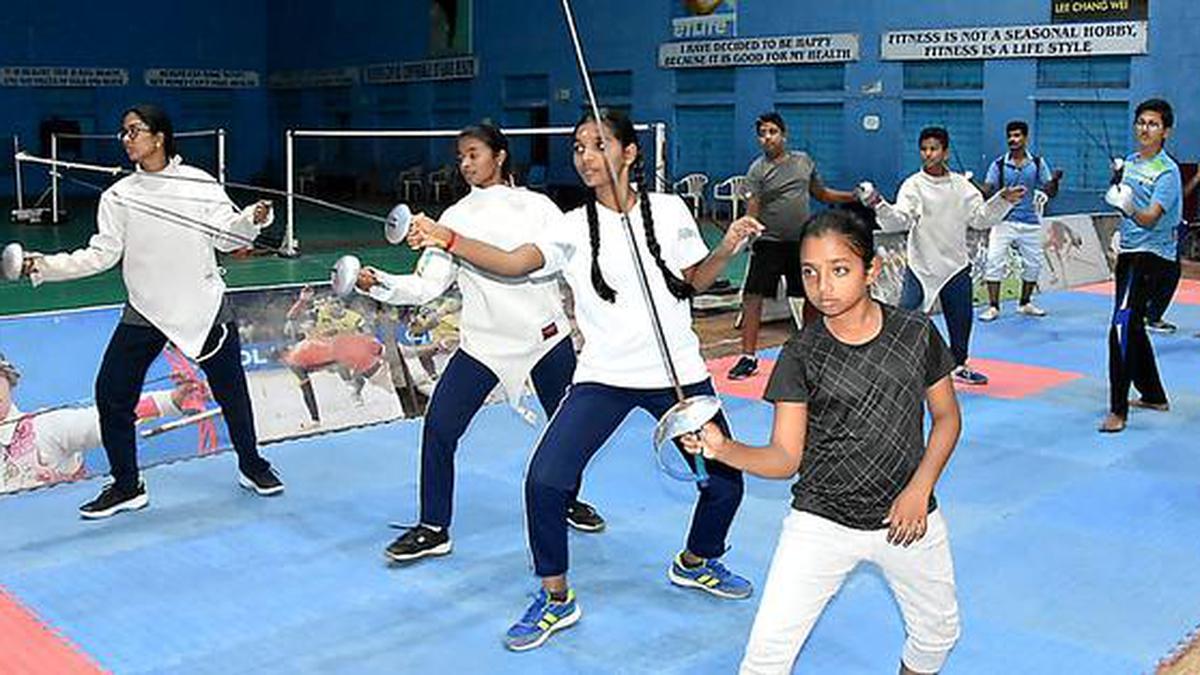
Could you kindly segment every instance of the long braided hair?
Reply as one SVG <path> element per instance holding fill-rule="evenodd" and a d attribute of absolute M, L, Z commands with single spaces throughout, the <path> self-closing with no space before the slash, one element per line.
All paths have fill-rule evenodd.
<path fill-rule="evenodd" d="M 662 257 L 660 245 L 655 234 L 650 199 L 649 182 L 645 180 L 644 164 L 636 133 L 630 118 L 619 111 L 602 109 L 600 113 L 602 122 L 613 135 L 623 148 L 632 145 L 639 147 L 639 151 L 632 166 L 632 179 L 637 185 L 639 193 L 639 205 L 648 249 L 662 275 L 668 290 L 676 299 L 688 299 L 694 295 L 694 288 L 688 282 L 674 274 L 667 266 Z M 616 291 L 605 281 L 599 262 L 600 237 L 597 199 L 593 190 L 585 205 L 588 223 L 591 254 L 591 277 L 593 288 L 602 299 L 610 303 L 616 302 Z M 585 124 L 595 121 L 591 112 L 586 112 L 575 126 L 575 133 Z"/>

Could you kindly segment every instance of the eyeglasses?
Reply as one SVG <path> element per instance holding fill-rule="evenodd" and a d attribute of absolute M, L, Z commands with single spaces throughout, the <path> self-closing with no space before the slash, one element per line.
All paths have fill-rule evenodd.
<path fill-rule="evenodd" d="M 1134 123 L 1135 128 L 1158 129 L 1163 127 L 1161 122 L 1154 120 L 1139 120 Z"/>
<path fill-rule="evenodd" d="M 132 142 L 143 132 L 149 133 L 153 130 L 146 126 L 135 125 L 123 128 L 116 134 L 118 140 L 122 142 Z"/>

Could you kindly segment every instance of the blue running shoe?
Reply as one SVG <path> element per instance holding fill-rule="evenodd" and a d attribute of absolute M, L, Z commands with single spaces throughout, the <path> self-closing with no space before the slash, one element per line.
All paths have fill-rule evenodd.
<path fill-rule="evenodd" d="M 569 589 L 566 602 L 553 602 L 546 590 L 542 587 L 534 597 L 533 602 L 520 620 L 508 629 L 504 641 L 507 648 L 513 651 L 524 651 L 539 647 L 556 631 L 566 628 L 576 623 L 581 617 L 582 613 L 573 589 Z"/>
<path fill-rule="evenodd" d="M 684 587 L 697 588 L 719 597 L 731 599 L 744 599 L 749 597 L 754 590 L 750 581 L 730 571 L 718 559 L 709 559 L 699 566 L 694 568 L 684 567 L 680 554 L 674 558 L 668 572 L 668 577 L 673 584 Z"/>

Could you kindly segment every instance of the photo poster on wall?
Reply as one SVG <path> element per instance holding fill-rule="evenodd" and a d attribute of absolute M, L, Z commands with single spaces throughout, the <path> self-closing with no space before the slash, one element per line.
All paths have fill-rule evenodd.
<path fill-rule="evenodd" d="M 421 306 L 397 307 L 357 294 L 340 299 L 326 285 L 230 291 L 227 295 L 237 319 L 244 367 L 260 444 L 421 416 L 441 373 L 458 345 L 461 298 L 456 288 Z M 108 464 L 102 446 L 93 383 L 109 338 L 121 315 L 121 306 L 0 318 L 0 494 L 108 473 Z M 136 410 L 139 462 L 142 467 L 229 450 L 231 445 L 219 405 L 213 400 L 203 369 L 169 344 L 150 366 Z M 488 403 L 502 401 L 501 392 L 495 391 Z"/>
<path fill-rule="evenodd" d="M 1039 291 L 1063 290 L 1111 279 L 1113 267 L 1109 259 L 1109 243 L 1113 229 L 1108 215 L 1071 214 L 1067 215 L 1047 215 L 1042 218 L 1041 233 L 1043 259 L 1038 281 Z M 900 300 L 907 260 L 907 233 L 887 233 L 876 231 L 874 237 L 882 271 L 871 288 L 874 298 L 895 305 Z M 984 276 L 987 258 L 989 230 L 968 230 L 967 239 L 975 298 L 983 297 L 986 290 Z M 1022 277 L 1021 261 L 1015 249 L 1010 247 L 1005 282 L 1015 286 Z"/>
<path fill-rule="evenodd" d="M 675 0 L 672 2 L 671 33 L 672 39 L 707 39 L 737 37 L 737 10 L 738 0 Z"/>
<path fill-rule="evenodd" d="M 430 25 L 429 56 L 441 56 L 472 54 L 472 0 L 431 0 L 430 9 Z"/>

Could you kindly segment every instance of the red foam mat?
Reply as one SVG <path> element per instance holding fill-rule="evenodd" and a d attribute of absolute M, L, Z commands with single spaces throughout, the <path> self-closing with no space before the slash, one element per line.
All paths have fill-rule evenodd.
<path fill-rule="evenodd" d="M 33 675 L 92 675 L 106 672 L 79 650 L 75 645 L 57 633 L 4 589 L 0 587 L 0 671 L 6 674 Z"/>
<path fill-rule="evenodd" d="M 1200 305 L 1200 280 L 1184 279 L 1180 282 L 1173 299 L 1174 303 L 1190 305 Z M 1074 291 L 1111 297 L 1114 293 L 1114 282 L 1108 281 L 1080 286 L 1072 289 Z"/>

